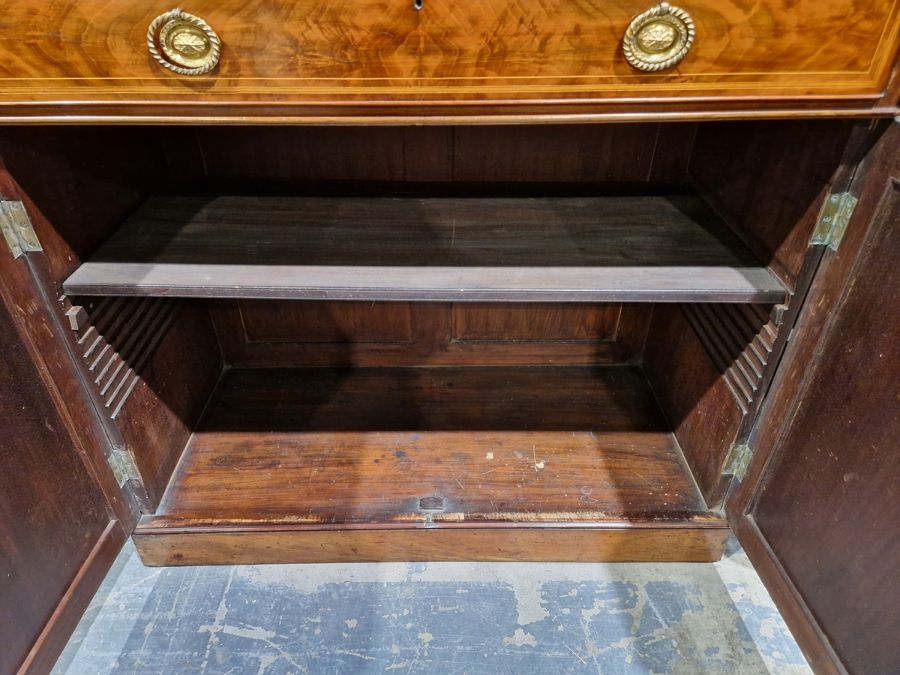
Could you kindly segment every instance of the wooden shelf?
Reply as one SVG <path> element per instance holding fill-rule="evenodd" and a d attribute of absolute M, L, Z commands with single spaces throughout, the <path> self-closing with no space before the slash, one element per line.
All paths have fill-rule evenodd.
<path fill-rule="evenodd" d="M 145 295 L 356 300 L 710 302 L 780 302 L 786 290 L 698 199 L 679 197 L 512 198 L 432 198 L 176 197 L 151 199 L 86 263 L 63 284 L 69 295 Z"/>
<path fill-rule="evenodd" d="M 413 368 L 235 370 L 226 375 L 191 440 L 155 515 L 144 516 L 135 532 L 135 543 L 147 564 L 298 562 L 350 560 L 480 559 L 513 560 L 716 560 L 729 530 L 723 520 L 708 510 L 640 370 L 632 367 L 421 367 Z"/>

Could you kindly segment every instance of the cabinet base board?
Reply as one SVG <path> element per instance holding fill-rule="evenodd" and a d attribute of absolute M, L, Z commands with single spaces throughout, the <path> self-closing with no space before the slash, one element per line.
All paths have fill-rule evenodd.
<path fill-rule="evenodd" d="M 133 538 L 144 565 L 154 566 L 287 563 L 449 561 L 603 562 L 712 562 L 721 558 L 730 530 L 724 522 L 704 525 L 670 524 L 658 526 L 606 525 L 602 528 L 574 527 L 502 527 L 418 529 L 302 530 L 201 531 L 197 529 L 185 532 L 136 531 Z"/>

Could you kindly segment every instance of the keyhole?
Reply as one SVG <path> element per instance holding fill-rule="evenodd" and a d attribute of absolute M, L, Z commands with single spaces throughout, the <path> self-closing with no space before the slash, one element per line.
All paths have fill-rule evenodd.
<path fill-rule="evenodd" d="M 418 11 L 422 10 L 424 7 L 424 0 L 413 0 L 413 5 L 415 10 Z"/>

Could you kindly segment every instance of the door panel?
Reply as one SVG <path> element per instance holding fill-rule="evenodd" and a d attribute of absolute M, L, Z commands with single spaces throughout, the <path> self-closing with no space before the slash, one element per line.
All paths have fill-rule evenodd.
<path fill-rule="evenodd" d="M 52 230 L 37 228 L 46 252 L 29 254 L 13 259 L 2 240 L 0 247 L 0 438 L 0 675 L 14 672 L 41 673 L 49 671 L 124 542 L 138 515 L 133 495 L 121 488 L 105 459 L 111 449 L 75 361 L 47 269 L 49 264 L 65 259 L 54 254 Z M 16 200 L 19 193 L 6 172 L 0 171 L 0 197 Z M 29 216 L 38 224 L 39 210 L 28 208 Z"/>
<path fill-rule="evenodd" d="M 900 672 L 900 604 L 897 600 L 900 573 L 900 343 L 900 125 L 895 123 L 872 152 L 861 170 L 864 182 L 859 204 L 845 240 L 837 252 L 826 252 L 775 385 L 776 389 L 750 442 L 757 455 L 769 454 L 768 464 L 753 492 L 744 484 L 730 505 L 736 531 L 781 608 L 814 668 L 820 672 L 877 673 Z M 766 458 L 755 456 L 750 476 L 758 473 Z M 792 403 L 783 398 L 793 391 Z"/>
<path fill-rule="evenodd" d="M 0 413 L 4 422 L 0 447 L 0 632 L 4 641 L 0 653 L 0 673 L 14 672 L 24 663 L 38 673 L 50 667 L 126 536 L 113 516 L 101 490 L 82 461 L 67 428 L 66 421 L 54 405 L 39 372 L 17 330 L 6 303 L 0 304 L 0 349 L 4 364 L 0 371 Z"/>
<path fill-rule="evenodd" d="M 838 653 L 852 672 L 872 673 L 900 672 L 900 604 L 896 595 L 900 577 L 900 387 L 900 242 L 900 181 L 891 184 L 880 218 L 893 225 L 877 232 L 858 279 L 848 293 L 819 362 L 808 395 L 794 421 L 753 514 L 759 528 L 791 576 Z"/>

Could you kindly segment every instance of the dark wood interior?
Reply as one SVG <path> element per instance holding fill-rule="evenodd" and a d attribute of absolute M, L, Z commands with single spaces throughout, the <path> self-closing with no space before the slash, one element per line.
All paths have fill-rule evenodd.
<path fill-rule="evenodd" d="M 713 559 L 720 554 L 725 522 L 713 512 L 727 494 L 727 454 L 747 433 L 778 349 L 779 319 L 798 284 L 808 233 L 797 234 L 829 185 L 851 125 L 826 122 L 734 125 L 653 124 L 573 128 L 322 128 L 30 130 L 0 137 L 17 188 L 46 220 L 38 223 L 54 262 L 46 274 L 63 289 L 73 345 L 109 434 L 133 454 L 145 514 L 135 535 L 146 562 L 203 562 L 202 534 L 255 533 L 250 550 L 266 561 L 272 535 L 298 560 L 350 559 L 341 532 L 373 528 L 387 559 L 413 555 L 409 530 L 453 529 L 444 557 L 509 557 L 524 544 L 511 533 L 489 553 L 483 529 L 521 527 L 583 530 L 583 542 L 532 551 L 532 559 L 640 558 L 639 547 L 621 545 L 621 534 L 640 529 L 652 559 L 666 541 L 668 559 Z M 755 182 L 736 189 L 716 147 L 725 136 L 736 146 L 732 155 L 760 165 Z M 796 137 L 828 140 L 816 158 L 786 179 Z M 748 191 L 786 204 L 773 223 L 746 201 Z M 66 179 L 78 173 L 79 197 L 66 211 L 59 208 Z M 323 537 L 309 556 L 293 538 L 313 529 Z M 133 151 L 149 158 L 143 170 L 117 172 Z M 672 545 L 671 528 L 697 533 Z M 496 466 L 488 479 L 471 478 Z"/>
<path fill-rule="evenodd" d="M 798 329 L 762 415 L 751 440 L 764 451 L 753 472 L 730 498 L 727 510 L 760 574 L 781 580 L 772 589 L 792 630 L 803 647 L 814 670 L 823 672 L 884 673 L 900 670 L 900 643 L 893 638 L 900 616 L 895 590 L 900 543 L 897 533 L 896 506 L 900 497 L 900 456 L 897 451 L 900 434 L 900 381 L 896 376 L 900 359 L 897 337 L 900 325 L 900 268 L 897 264 L 900 237 L 900 125 L 894 124 L 877 141 L 856 172 L 858 226 L 847 234 L 839 250 L 824 259 L 807 302 L 805 319 Z"/>
<path fill-rule="evenodd" d="M 128 535 L 133 535 L 143 560 L 153 565 L 374 560 L 709 561 L 720 557 L 729 528 L 737 535 L 817 672 L 900 673 L 896 586 L 897 530 L 897 252 L 900 137 L 900 0 L 693 0 L 688 4 L 611 0 L 366 2 L 192 0 L 188 14 L 128 0 L 19 0 L 5 5 L 0 31 L 0 218 L 0 291 L 1 406 L 6 432 L 0 454 L 0 589 L 0 672 L 46 673 Z"/>
<path fill-rule="evenodd" d="M 794 122 L 701 125 L 698 130 L 688 171 L 690 183 L 757 255 L 766 261 L 779 278 L 793 291 L 801 275 L 809 241 L 824 199 L 836 180 L 840 182 L 843 167 L 853 167 L 865 150 L 857 146 L 848 146 L 851 135 L 863 125 L 850 121 L 820 120 L 798 124 Z"/>
<path fill-rule="evenodd" d="M 54 610 L 76 576 L 85 559 L 91 557 L 110 540 L 121 542 L 124 536 L 91 474 L 79 457 L 81 449 L 68 435 L 72 421 L 61 411 L 41 373 L 30 360 L 28 348 L 36 348 L 30 341 L 20 338 L 23 328 L 7 310 L 5 303 L 0 312 L 0 346 L 4 354 L 4 367 L 0 371 L 0 410 L 6 419 L 20 421 L 4 432 L 3 453 L 6 464 L 0 475 L 0 538 L 3 543 L 3 557 L 0 563 L 4 579 L 3 602 L 0 606 L 0 623 L 3 627 L 3 647 L 0 651 L 0 672 L 15 672 L 24 653 L 38 667 L 49 668 L 77 619 L 66 628 L 53 627 Z M 30 655 L 35 638 L 51 655 Z M 59 536 L 48 539 L 45 532 L 50 529 L 59 532 Z M 5 287 L 0 289 L 0 300 L 8 300 Z M 9 269 L 0 264 L 3 274 L 9 274 Z"/>
<path fill-rule="evenodd" d="M 698 200 L 685 197 L 505 198 L 218 197 L 150 199 L 104 246 L 63 283 L 65 292 L 77 295 L 145 295 L 356 300 L 666 301 L 781 302 L 785 289 Z"/>
<path fill-rule="evenodd" d="M 209 303 L 225 362 L 235 367 L 380 366 L 461 365 L 571 365 L 641 363 L 652 306 L 636 304 L 559 303 L 473 303 L 343 302 L 252 300 L 220 301 Z"/>
<path fill-rule="evenodd" d="M 476 367 L 237 370 L 228 373 L 218 388 L 156 513 L 143 519 L 135 533 L 208 525 L 269 530 L 284 525 L 310 529 L 339 529 L 346 526 L 409 528 L 442 525 L 576 525 L 594 527 L 638 521 L 718 521 L 708 510 L 640 370 L 633 367 Z"/>
<path fill-rule="evenodd" d="M 472 558 L 496 560 L 714 560 L 720 556 L 729 530 L 724 520 L 708 508 L 640 369 L 631 366 L 527 367 L 462 367 L 241 369 L 230 371 L 220 383 L 156 513 L 143 517 L 133 535 L 145 563 L 170 565 L 260 560 L 467 560 Z M 527 531 L 547 533 L 543 543 Z"/>

